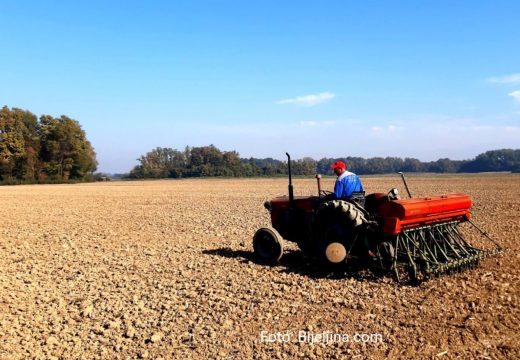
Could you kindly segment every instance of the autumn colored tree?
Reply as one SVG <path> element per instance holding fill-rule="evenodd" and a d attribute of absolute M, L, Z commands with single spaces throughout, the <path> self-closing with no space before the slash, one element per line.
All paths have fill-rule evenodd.
<path fill-rule="evenodd" d="M 4 106 L 0 111 L 0 183 L 25 183 L 53 181 L 82 180 L 91 175 L 97 166 L 96 155 L 92 146 L 78 122 L 65 116 L 58 118 L 46 115 L 41 116 L 39 121 L 35 115 L 28 111 Z"/>
<path fill-rule="evenodd" d="M 23 124 L 13 113 L 9 108 L 3 107 L 0 111 L 0 175 L 3 181 L 10 180 L 17 177 L 17 166 L 21 161 L 25 155 L 25 144 L 23 136 Z"/>

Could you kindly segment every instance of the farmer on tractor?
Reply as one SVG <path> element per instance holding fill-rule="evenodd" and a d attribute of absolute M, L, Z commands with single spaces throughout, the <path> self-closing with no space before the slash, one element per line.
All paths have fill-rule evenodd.
<path fill-rule="evenodd" d="M 359 177 L 355 174 L 346 170 L 347 167 L 345 163 L 341 161 L 337 161 L 330 166 L 338 177 L 335 183 L 334 190 L 335 197 L 338 199 L 350 199 L 356 202 L 362 206 L 364 206 L 365 202 L 365 193 Z"/>

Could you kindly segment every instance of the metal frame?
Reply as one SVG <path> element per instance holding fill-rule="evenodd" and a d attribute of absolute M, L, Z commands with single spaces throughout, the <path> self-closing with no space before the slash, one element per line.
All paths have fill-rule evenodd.
<path fill-rule="evenodd" d="M 485 236 L 495 244 L 496 248 L 491 250 L 480 249 L 472 246 L 466 241 L 458 228 L 459 221 L 451 221 L 451 222 L 428 225 L 402 231 L 395 239 L 395 250 L 392 267 L 398 281 L 400 281 L 400 274 L 399 265 L 404 263 L 411 281 L 416 281 L 428 276 L 459 271 L 475 267 L 485 257 L 502 251 L 501 247 L 485 233 L 481 231 L 481 235 Z"/>

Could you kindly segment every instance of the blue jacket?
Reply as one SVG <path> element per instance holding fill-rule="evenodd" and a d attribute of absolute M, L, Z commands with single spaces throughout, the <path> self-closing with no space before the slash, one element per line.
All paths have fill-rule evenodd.
<path fill-rule="evenodd" d="M 359 177 L 355 174 L 349 171 L 345 171 L 338 177 L 335 184 L 334 191 L 336 198 L 341 199 L 350 198 L 353 192 L 363 192 L 364 190 L 361 183 Z"/>

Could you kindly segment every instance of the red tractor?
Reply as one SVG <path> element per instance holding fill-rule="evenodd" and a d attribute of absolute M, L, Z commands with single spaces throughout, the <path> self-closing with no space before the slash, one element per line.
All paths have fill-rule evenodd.
<path fill-rule="evenodd" d="M 262 262 L 277 263 L 283 255 L 283 239 L 296 243 L 303 252 L 321 262 L 336 268 L 342 268 L 347 264 L 393 272 L 398 281 L 405 279 L 416 282 L 432 275 L 473 267 L 485 256 L 500 252 L 502 248 L 470 220 L 471 198 L 464 194 L 448 194 L 417 198 L 412 198 L 403 174 L 401 174 L 409 199 L 400 199 L 398 189 L 392 189 L 387 194 L 375 193 L 367 195 L 364 206 L 353 200 L 335 199 L 333 194 L 321 190 L 320 175 L 316 176 L 318 183 L 318 196 L 294 196 L 292 183 L 290 154 L 287 154 L 289 175 L 288 195 L 274 198 L 264 204 L 271 216 L 272 227 L 260 228 L 253 237 L 254 252 Z M 467 222 L 474 226 L 483 236 L 496 246 L 492 249 L 481 249 L 470 245 L 464 238 L 458 227 L 461 222 Z"/>

